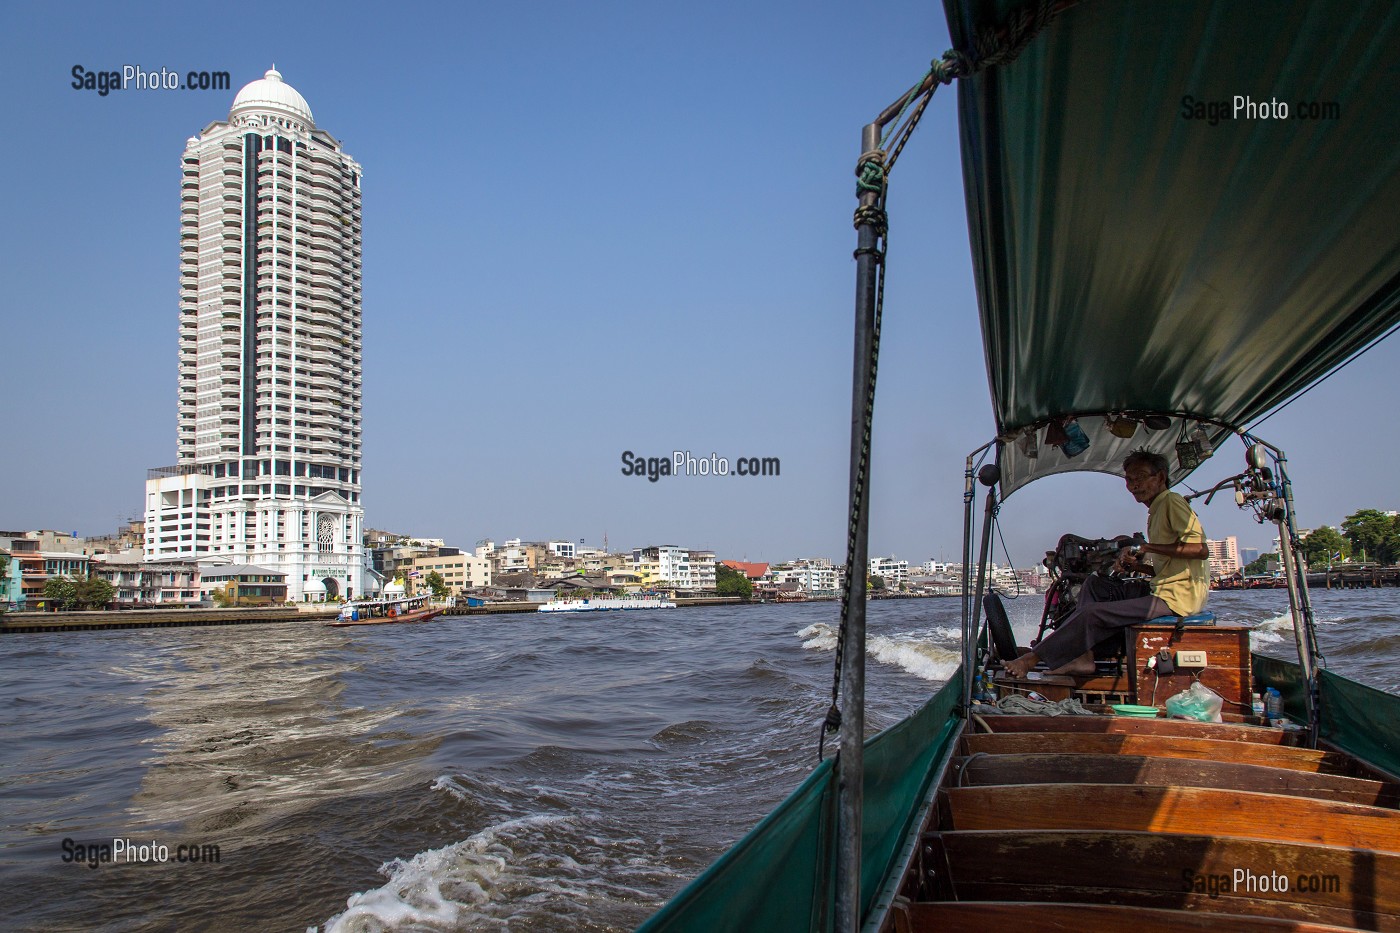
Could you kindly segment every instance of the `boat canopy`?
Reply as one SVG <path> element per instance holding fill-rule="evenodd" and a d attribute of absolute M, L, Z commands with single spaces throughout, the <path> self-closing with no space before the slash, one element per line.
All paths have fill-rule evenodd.
<path fill-rule="evenodd" d="M 1389 2 L 1165 3 L 1156 0 L 1045 4 L 1060 12 L 1015 59 L 957 81 L 966 203 L 985 352 L 998 435 L 1008 441 L 1037 427 L 1038 457 L 1008 442 L 1000 447 L 1003 496 L 1039 476 L 1071 470 L 1118 472 L 1122 455 L 1144 445 L 1166 455 L 1199 418 L 1213 440 L 1253 423 L 1381 338 L 1400 320 L 1400 153 L 1393 131 L 1400 123 L 1400 7 Z M 943 0 L 955 49 L 970 49 L 1026 9 L 1025 0 Z M 1172 427 L 1125 439 L 1110 434 L 1103 413 L 1171 414 Z M 1072 459 L 1044 442 L 1049 424 L 1075 415 L 1091 446 Z"/>

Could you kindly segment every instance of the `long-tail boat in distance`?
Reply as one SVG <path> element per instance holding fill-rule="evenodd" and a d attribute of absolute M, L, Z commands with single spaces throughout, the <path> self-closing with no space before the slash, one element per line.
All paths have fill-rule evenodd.
<path fill-rule="evenodd" d="M 336 627 L 409 623 L 427 621 L 437 617 L 445 611 L 444 607 L 430 605 L 427 595 L 419 595 L 357 600 L 344 604 L 336 620 L 325 624 Z"/>
<path fill-rule="evenodd" d="M 950 85 L 957 99 L 967 221 L 995 422 L 993 439 L 965 460 L 962 667 L 923 707 L 867 740 L 864 713 L 865 588 L 847 580 L 838 653 L 840 696 L 825 717 L 840 744 L 781 805 L 642 927 L 642 932 L 703 931 L 1161 930 L 1400 930 L 1400 697 L 1351 682 L 1321 665 L 1285 453 L 1255 433 L 1258 423 L 1400 326 L 1400 9 L 1391 3 L 1114 0 L 943 0 L 953 49 L 863 130 L 857 172 L 856 318 L 848 568 L 867 565 L 868 462 L 885 261 L 888 179 L 935 90 Z M 1001 691 L 1019 684 L 995 670 L 1005 632 L 986 584 L 992 520 L 1024 485 L 1071 471 L 1119 472 L 1125 454 L 1141 446 L 1169 458 L 1173 486 L 1201 467 L 1211 486 L 1277 529 L 1299 662 L 1252 654 L 1243 627 L 1166 618 L 1132 633 L 1113 670 L 1040 681 L 1039 692 L 1059 691 L 1106 715 L 1012 716 L 973 697 L 974 674 L 990 666 Z M 1207 684 L 1225 701 L 1221 723 L 1167 719 L 1155 708 L 1191 679 Z M 1250 696 L 1277 689 L 1288 729 L 1260 727 Z M 1107 715 L 1114 704 L 1153 718 Z"/>

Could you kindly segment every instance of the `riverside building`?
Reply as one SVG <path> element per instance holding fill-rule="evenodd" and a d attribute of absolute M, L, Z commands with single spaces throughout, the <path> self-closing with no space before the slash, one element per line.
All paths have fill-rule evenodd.
<path fill-rule="evenodd" d="M 360 595 L 363 591 L 361 476 L 362 360 L 361 283 L 361 168 L 326 130 L 317 127 L 306 100 L 273 69 L 238 91 L 226 121 L 213 121 L 185 144 L 181 179 L 177 463 L 147 472 L 144 560 L 187 558 L 251 565 L 285 576 L 287 599 L 300 601 L 308 587 L 315 598 Z"/>
<path fill-rule="evenodd" d="M 1206 543 L 1209 557 L 1209 571 L 1212 576 L 1227 576 L 1241 570 L 1242 565 L 1239 554 L 1237 536 L 1232 535 L 1220 540 L 1208 539 Z"/>

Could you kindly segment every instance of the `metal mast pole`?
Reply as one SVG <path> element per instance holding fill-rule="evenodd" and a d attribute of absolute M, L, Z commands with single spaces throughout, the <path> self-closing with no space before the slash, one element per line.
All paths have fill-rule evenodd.
<path fill-rule="evenodd" d="M 841 741 L 837 764 L 838 796 L 836 903 L 834 930 L 852 933 L 860 928 L 862 805 L 866 616 L 866 575 L 868 562 L 869 498 L 869 468 L 866 423 L 873 393 L 872 375 L 877 283 L 881 258 L 878 252 L 882 232 L 869 211 L 861 211 L 858 232 L 850 478 L 853 530 L 847 572 L 851 578 L 847 624 L 844 635 L 841 677 Z M 872 122 L 862 132 L 862 154 L 878 151 L 880 143 L 880 125 Z M 883 191 L 860 190 L 859 207 L 874 209 L 880 205 Z"/>
<path fill-rule="evenodd" d="M 961 580 L 962 598 L 961 639 L 963 661 L 964 665 L 970 653 L 968 645 L 972 638 L 973 605 L 976 599 L 971 584 L 972 578 L 975 494 L 974 471 L 975 452 L 967 457 L 965 469 L 964 518 Z M 964 694 L 964 706 L 970 705 L 966 688 Z M 964 681 L 970 680 L 964 669 Z"/>
<path fill-rule="evenodd" d="M 963 681 L 962 702 L 964 707 L 970 708 L 972 698 L 971 694 L 977 647 L 980 637 L 980 620 L 983 595 L 987 592 L 987 577 L 992 534 L 998 503 L 996 484 L 1000 478 L 999 469 L 993 465 L 986 465 L 979 471 L 978 480 L 987 488 L 983 521 L 981 545 L 977 563 L 976 586 L 964 632 L 963 655 Z"/>
<path fill-rule="evenodd" d="M 1316 669 L 1317 653 L 1314 615 L 1305 573 L 1294 547 L 1297 535 L 1291 486 L 1286 470 L 1286 458 L 1281 450 L 1275 450 L 1277 466 L 1283 502 L 1283 516 L 1276 521 L 1280 534 L 1280 550 L 1294 623 L 1295 641 L 1299 655 L 1301 673 L 1305 682 L 1305 710 L 1308 721 L 1309 745 L 1316 747 L 1320 724 L 1318 677 Z"/>

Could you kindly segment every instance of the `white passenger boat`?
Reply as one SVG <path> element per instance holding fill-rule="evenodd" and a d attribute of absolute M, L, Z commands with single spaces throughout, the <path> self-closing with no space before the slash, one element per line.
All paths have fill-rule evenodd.
<path fill-rule="evenodd" d="M 636 597 L 597 597 L 577 599 L 553 599 L 543 604 L 537 609 L 541 612 L 576 612 L 659 609 L 676 608 L 676 603 L 659 596 L 640 596 Z"/>

